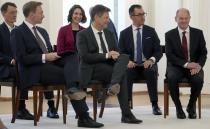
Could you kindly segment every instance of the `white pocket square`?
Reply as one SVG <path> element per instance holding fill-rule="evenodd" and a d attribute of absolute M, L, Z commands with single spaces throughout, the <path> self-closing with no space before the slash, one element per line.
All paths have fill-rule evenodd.
<path fill-rule="evenodd" d="M 144 39 L 150 39 L 152 37 L 147 37 Z"/>

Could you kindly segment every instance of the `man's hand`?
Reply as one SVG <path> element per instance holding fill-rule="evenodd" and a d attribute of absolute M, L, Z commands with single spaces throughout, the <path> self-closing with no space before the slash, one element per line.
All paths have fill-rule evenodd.
<path fill-rule="evenodd" d="M 45 54 L 45 60 L 48 61 L 54 61 L 58 59 L 58 58 L 62 58 L 59 56 L 58 56 L 56 52 L 52 52 L 54 53 L 49 53 Z"/>
<path fill-rule="evenodd" d="M 115 51 L 111 51 L 108 53 L 108 57 L 110 60 L 110 58 L 114 60 L 117 60 L 120 54 L 118 53 L 120 52 Z"/>
<path fill-rule="evenodd" d="M 201 68 L 200 64 L 199 67 L 195 68 L 190 70 L 191 75 L 194 75 L 200 72 Z"/>
<path fill-rule="evenodd" d="M 187 64 L 187 68 L 191 70 L 191 69 L 195 69 L 201 67 L 198 63 L 192 62 L 191 62 Z"/>
<path fill-rule="evenodd" d="M 144 68 L 151 68 L 154 63 L 152 59 L 148 59 L 150 60 L 146 60 L 144 63 Z"/>
<path fill-rule="evenodd" d="M 12 59 L 11 61 L 11 65 L 15 66 L 16 62 L 15 59 Z"/>
<path fill-rule="evenodd" d="M 132 62 L 134 61 L 129 61 L 129 62 L 127 66 L 129 68 L 135 68 L 136 67 L 136 63 Z"/>

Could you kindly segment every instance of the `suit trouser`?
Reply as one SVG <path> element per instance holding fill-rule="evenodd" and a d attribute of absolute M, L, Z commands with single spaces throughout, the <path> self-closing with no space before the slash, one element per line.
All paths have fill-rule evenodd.
<path fill-rule="evenodd" d="M 66 80 L 65 79 L 69 77 L 70 76 L 69 75 L 65 75 L 64 72 L 64 68 L 58 65 L 59 64 L 59 60 L 57 61 L 56 61 L 52 63 L 47 63 L 44 65 L 43 66 L 41 70 L 41 83 L 46 84 L 66 84 Z M 87 111 L 89 110 L 87 105 L 85 101 L 85 99 L 81 100 L 71 100 L 71 103 L 77 115 L 79 115 L 80 119 L 82 117 L 84 117 L 88 115 L 88 113 Z M 66 86 L 66 88 L 70 87 L 71 86 Z M 67 77 L 65 76 L 69 76 Z"/>
<path fill-rule="evenodd" d="M 95 66 L 93 72 L 92 79 L 100 81 L 104 83 L 104 86 L 109 86 L 106 84 L 116 84 L 116 83 L 120 84 L 120 91 L 117 97 L 118 97 L 118 99 L 122 113 L 122 115 L 129 115 L 131 112 L 128 103 L 127 85 L 127 81 L 126 72 L 128 61 L 128 56 L 126 55 L 120 55 L 119 59 L 116 61 L 110 60 L 106 62 L 100 63 L 95 64 Z"/>
<path fill-rule="evenodd" d="M 190 99 L 188 105 L 189 107 L 193 107 L 197 100 L 197 99 L 201 92 L 203 85 L 204 73 L 202 69 L 201 68 L 200 72 L 194 75 L 190 75 L 190 70 L 181 67 L 169 66 L 167 68 L 167 74 L 168 84 L 170 92 L 171 97 L 174 102 L 175 105 L 177 109 L 180 109 L 182 106 L 179 97 L 179 89 L 178 84 L 179 80 L 180 80 L 184 77 L 188 78 L 190 83 L 192 84 L 191 87 L 191 92 Z"/>
<path fill-rule="evenodd" d="M 65 80 L 66 82 L 66 86 L 69 86 L 65 88 L 68 89 L 72 87 L 78 87 L 79 85 L 78 86 L 79 78 L 79 57 L 77 53 L 75 53 L 71 52 L 73 53 L 68 53 L 64 55 L 60 59 L 56 61 L 56 65 L 61 66 L 59 67 L 63 67 Z"/>
<path fill-rule="evenodd" d="M 157 89 L 158 69 L 156 64 L 154 65 L 150 68 L 145 69 L 143 66 L 138 66 L 134 68 L 129 68 L 127 71 L 127 76 L 128 80 L 127 78 L 128 94 L 128 99 L 130 100 L 132 97 L 133 82 L 136 80 L 141 79 L 146 79 L 147 86 L 150 99 L 151 102 L 157 102 L 158 100 Z"/>

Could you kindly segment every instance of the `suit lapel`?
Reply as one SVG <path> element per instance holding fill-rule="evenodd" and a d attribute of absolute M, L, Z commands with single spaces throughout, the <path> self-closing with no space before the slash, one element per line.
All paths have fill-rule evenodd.
<path fill-rule="evenodd" d="M 190 33 L 189 37 L 190 41 L 189 44 L 190 42 L 189 47 L 190 47 L 189 50 L 189 54 L 192 53 L 193 53 L 194 48 L 195 44 L 194 43 L 196 36 L 194 33 L 192 28 L 190 26 Z M 191 57 L 191 55 L 188 56 Z M 191 59 L 191 58 L 190 57 L 190 59 Z"/>
<path fill-rule="evenodd" d="M 93 29 L 92 31 L 91 25 L 88 29 L 89 34 L 88 32 L 90 40 L 90 41 L 94 41 L 92 42 L 95 47 L 96 47 L 97 51 L 98 52 L 99 52 L 99 48 L 95 37 L 94 34 Z"/>
<path fill-rule="evenodd" d="M 178 29 L 177 27 L 174 32 L 175 33 L 174 36 L 175 34 L 174 38 L 176 38 L 173 40 L 178 42 L 175 44 L 178 44 L 174 46 L 177 46 L 177 49 L 181 55 L 183 55 L 182 52 L 183 54 L 182 50 L 182 46 L 181 46 L 182 44 L 181 40 Z"/>
<path fill-rule="evenodd" d="M 133 53 L 134 56 L 134 45 L 133 32 L 132 27 L 131 25 L 128 29 L 127 37 L 131 47 L 131 50 Z"/>
<path fill-rule="evenodd" d="M 37 43 L 35 36 L 34 35 L 25 23 L 21 24 L 23 25 L 24 30 L 26 33 L 24 34 L 26 34 L 30 37 L 32 37 L 29 39 L 33 39 L 35 43 L 36 41 Z M 37 44 L 36 43 L 36 45 L 37 45 Z"/>

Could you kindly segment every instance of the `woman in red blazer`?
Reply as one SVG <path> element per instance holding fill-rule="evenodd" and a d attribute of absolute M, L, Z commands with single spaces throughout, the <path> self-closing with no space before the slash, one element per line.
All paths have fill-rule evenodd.
<path fill-rule="evenodd" d="M 64 67 L 64 74 L 66 81 L 66 85 L 71 87 L 67 87 L 67 92 L 68 94 L 72 94 L 71 98 L 72 96 L 74 99 L 74 96 L 78 97 L 78 95 L 82 97 L 83 97 L 83 92 L 81 92 L 81 91 L 78 84 L 79 80 L 79 59 L 76 46 L 76 36 L 78 32 L 84 29 L 84 27 L 80 26 L 79 23 L 85 23 L 87 19 L 85 15 L 84 9 L 79 5 L 74 5 L 74 7 L 73 5 L 69 11 L 68 18 L 68 20 L 69 24 L 60 28 L 59 33 L 57 39 L 57 54 L 62 57 L 61 58 L 59 62 L 61 64 L 60 65 Z M 80 98 L 75 98 L 78 99 Z"/>

